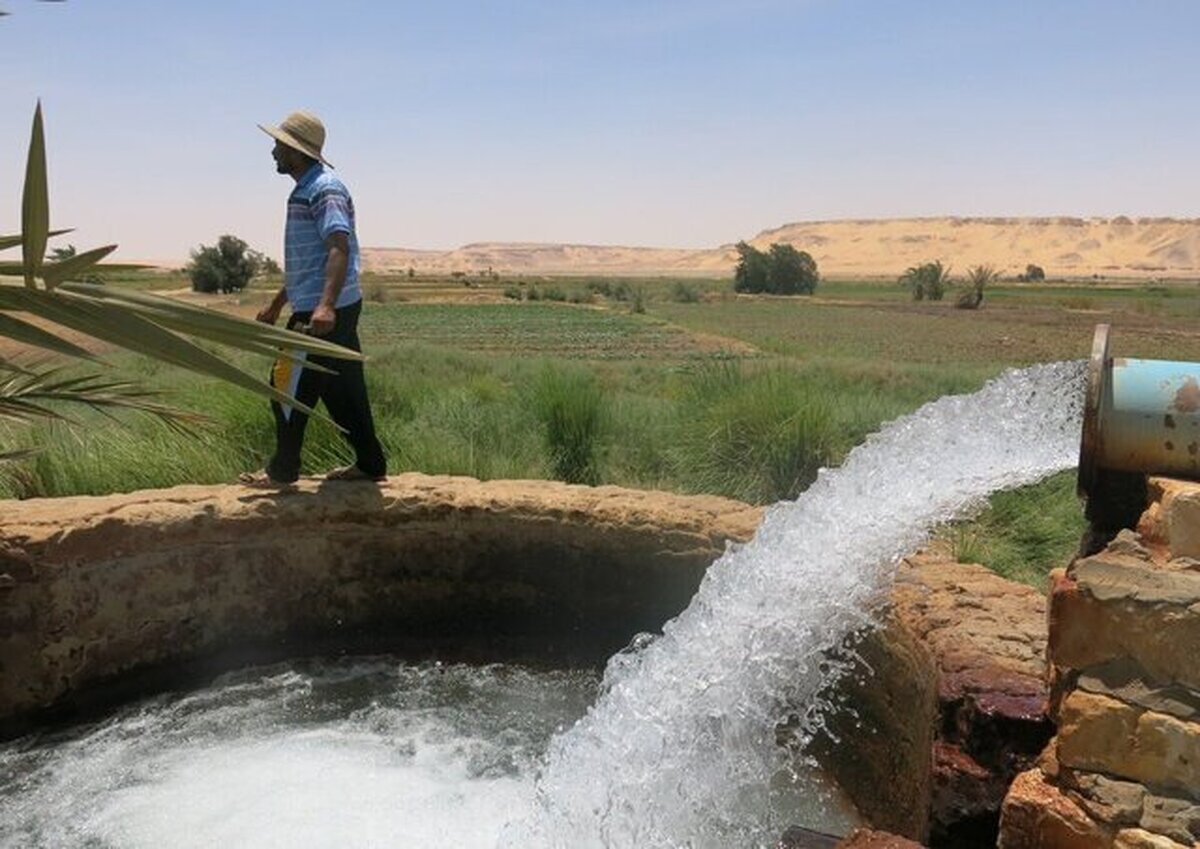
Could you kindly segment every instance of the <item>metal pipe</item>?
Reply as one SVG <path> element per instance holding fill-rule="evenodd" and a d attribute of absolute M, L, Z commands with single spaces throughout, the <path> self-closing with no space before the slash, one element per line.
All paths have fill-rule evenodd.
<path fill-rule="evenodd" d="M 1109 355 L 1109 324 L 1096 326 L 1088 371 L 1077 488 L 1082 496 L 1088 494 L 1096 484 L 1101 470 L 1107 470 L 1169 475 L 1177 477 L 1200 478 L 1200 363 L 1114 358 Z"/>

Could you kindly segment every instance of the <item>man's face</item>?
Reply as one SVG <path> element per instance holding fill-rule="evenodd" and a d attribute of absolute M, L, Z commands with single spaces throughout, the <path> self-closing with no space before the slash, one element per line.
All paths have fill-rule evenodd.
<path fill-rule="evenodd" d="M 277 172 L 281 174 L 291 174 L 295 169 L 299 153 L 292 148 L 276 140 L 272 152 L 272 156 L 275 160 Z"/>

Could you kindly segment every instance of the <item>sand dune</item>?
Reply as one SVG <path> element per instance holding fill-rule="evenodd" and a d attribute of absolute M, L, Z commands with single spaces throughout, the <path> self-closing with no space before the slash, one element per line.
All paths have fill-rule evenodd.
<path fill-rule="evenodd" d="M 1144 218 L 941 218 L 925 218 L 797 222 L 760 233 L 747 241 L 763 249 L 773 242 L 786 242 L 812 254 L 824 275 L 894 276 L 913 265 L 938 259 L 960 271 L 977 264 L 991 265 L 1009 277 L 1020 273 L 1028 263 L 1040 265 L 1049 276 L 1162 277 L 1200 277 L 1200 219 Z M 376 271 L 402 271 L 410 267 L 425 273 L 479 272 L 489 268 L 505 274 L 720 275 L 731 273 L 738 257 L 731 243 L 707 250 L 537 243 L 474 243 L 448 252 L 379 247 L 363 249 L 365 268 Z"/>

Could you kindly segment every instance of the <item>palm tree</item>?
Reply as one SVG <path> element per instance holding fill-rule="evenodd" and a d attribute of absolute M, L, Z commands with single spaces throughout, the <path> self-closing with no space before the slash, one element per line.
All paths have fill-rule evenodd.
<path fill-rule="evenodd" d="M 897 282 L 910 289 L 914 300 L 942 300 L 950 278 L 950 269 L 939 260 L 908 268 Z"/>
<path fill-rule="evenodd" d="M 984 289 L 998 278 L 999 274 L 992 266 L 979 265 L 968 269 L 967 275 L 967 289 L 960 294 L 956 303 L 956 308 L 967 309 L 977 309 L 982 305 L 984 294 Z"/>
<path fill-rule="evenodd" d="M 0 281 L 0 336 L 27 346 L 102 364 L 93 353 L 17 314 L 30 315 L 86 336 L 246 388 L 313 414 L 312 410 L 192 341 L 200 339 L 274 358 L 283 355 L 297 360 L 302 352 L 343 359 L 363 359 L 358 353 L 320 339 L 149 294 L 78 282 L 87 272 L 98 265 L 117 245 L 108 245 L 52 261 L 45 261 L 48 238 L 70 231 L 50 230 L 45 145 L 40 102 L 34 114 L 22 200 L 22 233 L 0 236 L 0 250 L 22 247 L 21 262 L 0 262 L 0 276 L 23 277 L 23 285 Z M 61 401 L 100 410 L 131 409 L 149 413 L 178 428 L 201 418 L 153 400 L 156 394 L 132 383 L 95 374 L 70 376 L 55 368 L 28 366 L 0 356 L 0 418 L 24 423 L 40 418 L 66 418 L 55 409 Z M 0 453 L 0 459 L 12 459 L 14 452 Z M 305 368 L 320 368 L 308 360 Z"/>

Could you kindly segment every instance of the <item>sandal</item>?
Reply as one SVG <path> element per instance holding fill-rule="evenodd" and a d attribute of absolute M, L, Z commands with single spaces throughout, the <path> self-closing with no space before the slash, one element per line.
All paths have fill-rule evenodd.
<path fill-rule="evenodd" d="M 325 476 L 325 480 L 336 481 L 360 481 L 381 482 L 385 480 L 387 476 L 370 476 L 354 464 L 336 468 L 328 472 Z"/>
<path fill-rule="evenodd" d="M 274 479 L 264 470 L 254 472 L 240 472 L 237 479 L 241 485 L 252 488 L 261 489 L 283 490 L 296 486 L 294 481 L 287 482 Z"/>

